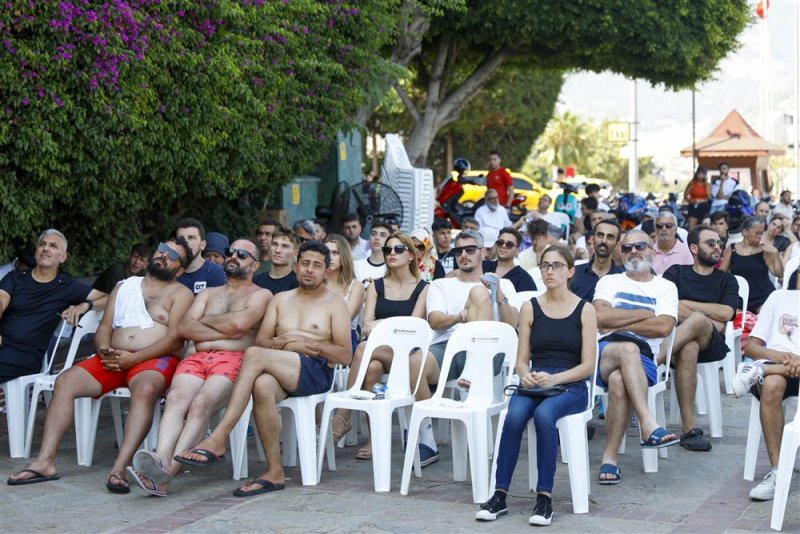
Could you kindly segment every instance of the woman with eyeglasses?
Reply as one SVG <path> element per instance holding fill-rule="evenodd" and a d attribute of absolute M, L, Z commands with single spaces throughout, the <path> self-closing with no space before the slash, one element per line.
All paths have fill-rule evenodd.
<path fill-rule="evenodd" d="M 506 499 L 520 450 L 522 434 L 526 431 L 528 422 L 532 417 L 536 431 L 537 468 L 538 474 L 536 504 L 528 522 L 532 525 L 549 526 L 553 517 L 552 496 L 560 435 L 555 425 L 560 418 L 586 410 L 588 403 L 588 393 L 586 378 L 592 374 L 596 357 L 597 318 L 593 305 L 570 292 L 567 281 L 574 275 L 574 259 L 568 248 L 562 245 L 552 245 L 542 253 L 540 267 L 546 289 L 545 293 L 524 303 L 520 311 L 516 372 L 520 379 L 520 386 L 525 388 L 565 386 L 561 393 L 545 398 L 534 398 L 516 393 L 511 397 L 501 436 L 497 461 L 495 493 L 475 514 L 476 520 L 491 521 L 507 513 Z"/>
<path fill-rule="evenodd" d="M 777 278 L 783 278 L 783 264 L 779 252 L 771 245 L 761 243 L 765 229 L 763 220 L 751 216 L 744 219 L 742 226 L 743 242 L 732 244 L 726 248 L 719 269 L 745 278 L 749 285 L 748 312 L 757 313 L 769 295 L 775 290 L 775 286 L 770 279 L 770 273 Z"/>
<path fill-rule="evenodd" d="M 358 341 L 358 316 L 362 308 L 364 297 L 364 288 L 356 279 L 354 273 L 354 264 L 349 244 L 343 236 L 336 234 L 329 234 L 324 241 L 330 252 L 331 262 L 325 276 L 325 287 L 343 298 L 347 305 L 352 320 L 351 329 L 352 346 L 354 351 Z"/>
<path fill-rule="evenodd" d="M 406 233 L 396 233 L 389 237 L 382 249 L 386 261 L 387 273 L 383 278 L 376 279 L 367 289 L 365 312 L 362 333 L 366 339 L 378 323 L 387 318 L 405 316 L 425 318 L 425 301 L 427 294 L 427 281 L 420 280 L 413 240 Z M 361 389 L 371 392 L 373 387 L 390 368 L 393 355 L 391 348 L 386 345 L 377 348 L 373 354 Z M 334 443 L 340 440 L 351 430 L 350 417 L 350 410 L 338 410 L 334 416 L 332 424 Z M 358 344 L 348 375 L 347 388 L 353 387 L 357 377 L 366 342 Z M 371 440 L 357 452 L 356 458 L 362 460 L 372 460 Z"/>
<path fill-rule="evenodd" d="M 417 267 L 420 274 L 421 279 L 428 282 L 445 277 L 445 271 L 443 266 L 439 260 L 433 239 L 426 228 L 420 227 L 411 233 L 411 238 L 413 242 L 416 256 L 418 263 Z"/>

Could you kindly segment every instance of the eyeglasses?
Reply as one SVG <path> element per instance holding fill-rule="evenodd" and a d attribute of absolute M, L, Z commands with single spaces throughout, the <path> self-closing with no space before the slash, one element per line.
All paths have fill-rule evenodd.
<path fill-rule="evenodd" d="M 385 246 L 381 248 L 384 256 L 389 256 L 393 251 L 395 255 L 400 255 L 409 250 L 405 245 L 400 244 L 400 245 L 389 246 Z"/>
<path fill-rule="evenodd" d="M 655 224 L 655 226 L 658 230 L 669 229 L 671 229 L 675 227 L 675 223 L 659 223 Z"/>
<path fill-rule="evenodd" d="M 454 247 L 452 250 L 454 257 L 460 257 L 464 252 L 469 256 L 474 255 L 477 251 L 479 247 L 472 245 L 470 246 L 458 247 Z"/>
<path fill-rule="evenodd" d="M 426 250 L 426 246 L 423 244 L 419 244 L 415 246 L 416 250 L 421 253 L 425 251 Z"/>
<path fill-rule="evenodd" d="M 173 249 L 164 243 L 162 241 L 158 246 L 158 252 L 166 255 L 169 260 L 174 261 L 181 261 L 181 256 L 179 252 Z"/>
<path fill-rule="evenodd" d="M 631 253 L 634 249 L 639 252 L 641 252 L 651 247 L 651 245 L 645 242 L 638 242 L 630 244 L 625 244 L 621 245 L 621 252 L 627 254 Z"/>
<path fill-rule="evenodd" d="M 722 240 L 708 239 L 700 242 L 704 244 L 707 246 L 712 248 L 716 246 L 717 246 L 721 249 L 723 249 L 725 245 L 725 241 Z"/>
<path fill-rule="evenodd" d="M 230 247 L 224 249 L 224 254 L 227 259 L 235 255 L 236 255 L 238 259 L 243 260 L 249 257 L 256 261 L 257 261 L 255 257 L 248 251 L 244 249 L 238 249 Z"/>
<path fill-rule="evenodd" d="M 498 238 L 495 242 L 495 243 L 497 247 L 506 249 L 510 249 L 514 248 L 518 246 L 516 242 L 499 239 Z"/>
<path fill-rule="evenodd" d="M 540 269 L 542 273 L 544 273 L 552 269 L 552 271 L 557 273 L 561 271 L 568 266 L 564 263 L 558 262 L 549 263 L 544 261 L 540 263 Z"/>

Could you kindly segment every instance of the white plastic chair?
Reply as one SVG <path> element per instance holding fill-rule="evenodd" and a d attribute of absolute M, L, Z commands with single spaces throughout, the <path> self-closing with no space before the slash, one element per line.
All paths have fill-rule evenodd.
<path fill-rule="evenodd" d="M 39 395 L 49 393 L 54 390 L 56 379 L 58 375 L 46 374 L 36 378 L 33 387 L 25 437 L 25 446 L 24 457 L 29 459 L 32 446 L 32 436 L 36 418 Z M 83 315 L 79 322 L 79 325 L 72 338 L 62 372 L 70 368 L 73 364 L 82 339 L 86 335 L 95 333 L 103 313 L 102 311 L 92 310 Z"/>
<path fill-rule="evenodd" d="M 723 372 L 726 394 L 733 394 L 733 382 L 738 366 L 742 360 L 741 338 L 742 334 L 742 327 L 734 328 L 733 321 L 729 321 L 726 325 L 725 338 L 726 344 L 729 348 L 729 351 L 724 359 L 718 362 L 714 362 L 717 369 L 722 368 Z M 735 274 L 739 289 L 739 296 L 742 301 L 742 310 L 747 310 L 749 298 L 749 285 L 746 279 Z"/>
<path fill-rule="evenodd" d="M 538 266 L 527 270 L 528 273 L 532 278 L 537 288 L 537 290 L 540 289 L 543 291 L 545 287 L 541 271 Z"/>
<path fill-rule="evenodd" d="M 563 212 L 550 212 L 543 218 L 551 224 L 558 227 L 562 229 L 562 235 L 569 237 L 569 230 L 571 222 L 570 216 Z"/>
<path fill-rule="evenodd" d="M 800 403 L 792 421 L 787 423 L 784 427 L 780 450 L 771 520 L 771 528 L 775 530 L 782 530 L 783 523 L 793 469 L 800 444 Z"/>
<path fill-rule="evenodd" d="M 751 404 L 748 431 L 746 444 L 743 479 L 753 481 L 755 476 L 755 471 L 760 444 L 763 436 L 760 418 L 760 401 L 753 395 Z M 786 399 L 782 402 L 785 423 L 789 422 L 792 414 L 792 410 L 798 405 L 798 397 L 794 396 Z"/>
<path fill-rule="evenodd" d="M 562 458 L 568 466 L 573 507 L 573 513 L 578 514 L 588 513 L 589 509 L 590 479 L 590 469 L 588 445 L 587 423 L 593 418 L 594 399 L 596 384 L 596 378 L 599 361 L 599 351 L 596 351 L 595 360 L 592 374 L 587 381 L 588 389 L 587 409 L 581 412 L 563 417 L 557 421 L 556 426 L 559 431 L 560 447 L 562 451 Z M 535 491 L 538 478 L 537 463 L 537 453 L 534 423 L 532 417 L 527 425 L 529 490 Z M 507 414 L 507 406 L 501 413 L 492 469 L 492 476 L 489 491 L 495 486 L 496 467 L 502 430 L 502 424 Z"/>
<path fill-rule="evenodd" d="M 0 387 L 4 392 L 9 443 L 9 453 L 11 458 L 25 458 L 25 447 L 26 423 L 31 406 L 31 399 L 29 392 L 38 378 L 48 376 L 51 370 L 60 341 L 68 325 L 62 321 L 58 330 L 59 334 L 51 352 L 43 355 L 41 371 L 30 375 L 26 375 L 1 383 Z"/>
<path fill-rule="evenodd" d="M 526 302 L 530 301 L 532 298 L 537 297 L 544 293 L 546 291 L 543 289 L 541 290 L 531 291 L 527 291 L 519 292 L 509 299 L 509 303 L 519 312 L 522 305 Z"/>
<path fill-rule="evenodd" d="M 784 269 L 784 275 L 782 283 L 782 289 L 789 289 L 789 283 L 792 273 L 798 270 L 798 266 L 800 265 L 800 255 L 795 255 L 788 260 Z"/>
<path fill-rule="evenodd" d="M 666 344 L 666 360 L 664 365 L 657 366 L 657 382 L 652 386 L 648 387 L 648 409 L 655 417 L 660 426 L 666 427 L 666 419 L 664 403 L 664 394 L 669 381 L 671 357 L 675 333 L 674 326 L 669 336 L 661 342 Z M 642 449 L 643 466 L 645 473 L 653 473 L 658 472 L 658 458 L 666 459 L 668 457 L 667 446 L 659 449 Z M 607 391 L 598 389 L 594 394 L 601 397 L 604 408 L 607 408 L 608 396 Z M 626 439 L 624 436 L 618 450 L 619 454 L 624 454 L 626 447 Z"/>
<path fill-rule="evenodd" d="M 409 381 L 409 356 L 412 351 L 421 350 L 424 357 L 428 350 L 432 333 L 428 323 L 423 319 L 412 317 L 394 317 L 385 320 L 378 324 L 368 339 L 354 386 L 347 391 L 328 394 L 324 407 L 321 422 L 320 439 L 329 439 L 331 413 L 338 408 L 346 408 L 357 412 L 362 411 L 368 413 L 371 429 L 373 473 L 375 491 L 381 492 L 390 491 L 391 459 L 391 414 L 398 409 L 404 409 L 414 403 L 414 393 L 411 389 Z M 387 383 L 387 398 L 377 399 L 372 398 L 372 392 L 364 392 L 359 389 L 364 380 L 369 363 L 376 348 L 388 344 L 393 350 L 393 359 Z M 316 475 L 321 476 L 325 450 L 320 448 Z"/>
<path fill-rule="evenodd" d="M 469 377 L 471 383 L 465 401 L 443 398 L 443 390 L 438 389 L 432 398 L 416 403 L 412 410 L 401 485 L 401 495 L 408 495 L 412 464 L 414 465 L 416 478 L 421 476 L 418 446 L 420 425 L 425 418 L 450 419 L 451 425 L 454 481 L 466 480 L 467 454 L 468 450 L 474 503 L 482 503 L 488 499 L 489 466 L 489 440 L 490 418 L 501 411 L 504 403 L 496 384 L 493 366 L 494 356 L 503 352 L 506 361 L 516 359 L 517 337 L 515 329 L 506 323 L 491 321 L 476 321 L 457 329 L 448 341 L 440 373 L 439 384 L 446 381 L 455 354 L 466 350 L 466 359 L 463 376 Z"/>

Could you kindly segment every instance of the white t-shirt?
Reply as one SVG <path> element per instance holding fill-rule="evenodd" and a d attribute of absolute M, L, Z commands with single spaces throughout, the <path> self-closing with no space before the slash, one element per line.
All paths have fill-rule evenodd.
<path fill-rule="evenodd" d="M 359 237 L 359 241 L 355 246 L 351 246 L 351 250 L 352 254 L 354 260 L 360 260 L 365 258 L 369 256 L 371 252 L 371 248 L 368 240 Z"/>
<path fill-rule="evenodd" d="M 656 316 L 667 315 L 677 319 L 678 315 L 678 296 L 677 287 L 670 281 L 657 276 L 648 282 L 639 282 L 632 279 L 625 273 L 611 274 L 601 277 L 597 284 L 594 295 L 594 301 L 602 300 L 608 302 L 614 309 L 644 309 L 652 311 Z M 646 338 L 653 352 L 654 356 L 658 355 L 660 346 L 664 338 Z"/>
<path fill-rule="evenodd" d="M 437 311 L 450 315 L 461 313 L 468 299 L 470 290 L 475 286 L 482 285 L 480 282 L 470 283 L 461 282 L 458 278 L 441 278 L 430 283 L 426 300 L 426 309 L 428 314 Z M 448 340 L 460 323 L 444 330 L 435 330 L 432 343 L 436 343 Z M 509 280 L 500 278 L 500 286 L 504 295 L 510 299 L 516 294 L 515 288 Z"/>
<path fill-rule="evenodd" d="M 785 351 L 795 354 L 800 354 L 800 330 L 798 322 L 798 315 L 800 315 L 800 291 L 794 290 L 779 289 L 771 293 L 759 312 L 757 321 L 749 336 L 763 340 L 766 347 L 773 350 Z"/>
<path fill-rule="evenodd" d="M 475 219 L 479 222 L 481 231 L 486 239 L 496 239 L 501 229 L 507 227 L 511 226 L 511 222 L 508 216 L 507 210 L 500 205 L 496 210 L 492 211 L 486 204 L 476 210 L 475 215 Z"/>
<path fill-rule="evenodd" d="M 354 262 L 354 270 L 355 278 L 360 282 L 364 282 L 365 279 L 371 279 L 373 280 L 384 277 L 386 270 L 386 264 L 375 265 L 370 262 L 369 257 Z"/>

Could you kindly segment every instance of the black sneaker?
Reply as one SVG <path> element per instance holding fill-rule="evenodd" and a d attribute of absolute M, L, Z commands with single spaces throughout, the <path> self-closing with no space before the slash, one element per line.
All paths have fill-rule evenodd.
<path fill-rule="evenodd" d="M 480 506 L 480 510 L 475 515 L 476 520 L 487 521 L 492 521 L 498 518 L 499 516 L 507 514 L 507 509 L 505 500 L 500 498 L 495 494 L 486 502 Z"/>
<path fill-rule="evenodd" d="M 541 494 L 537 496 L 537 500 L 532 514 L 529 519 L 529 525 L 546 526 L 551 524 L 553 515 L 552 502 L 551 497 Z"/>

